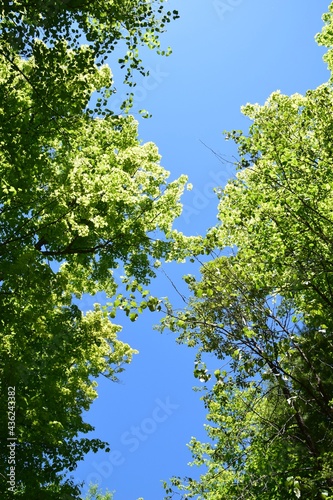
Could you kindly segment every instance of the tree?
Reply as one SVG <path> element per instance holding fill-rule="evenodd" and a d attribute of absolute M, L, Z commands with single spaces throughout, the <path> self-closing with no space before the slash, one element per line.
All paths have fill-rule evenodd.
<path fill-rule="evenodd" d="M 85 499 L 86 500 L 112 500 L 113 498 L 113 493 L 107 491 L 106 494 L 101 493 L 96 485 L 91 485 L 89 489 L 88 493 Z"/>
<path fill-rule="evenodd" d="M 275 91 L 264 105 L 246 105 L 242 112 L 253 121 L 247 135 L 237 130 L 226 135 L 238 144 L 240 158 L 237 165 L 237 175 L 219 193 L 219 224 L 207 233 L 205 247 L 212 252 L 213 260 L 203 264 L 200 281 L 190 276 L 186 278 L 192 294 L 187 310 L 165 316 L 164 325 L 180 333 L 178 341 L 199 348 L 194 373 L 201 381 L 207 383 L 204 401 L 208 410 L 208 443 L 201 443 L 194 439 L 190 445 L 196 465 L 206 465 L 206 471 L 199 480 L 174 478 L 166 489 L 170 499 L 175 488 L 184 493 L 182 498 L 215 499 L 254 499 L 333 498 L 333 443 L 332 424 L 333 412 L 332 341 L 330 333 L 333 327 L 332 238 L 333 179 L 332 174 L 332 123 L 333 91 L 330 82 L 302 95 L 285 96 Z M 331 64 L 332 31 L 331 26 L 333 3 L 324 19 L 327 23 L 318 41 L 331 49 L 325 59 Z M 218 363 L 213 382 L 204 362 L 206 353 L 214 353 Z"/>
<path fill-rule="evenodd" d="M 114 52 L 117 45 L 125 46 L 127 50 L 123 56 L 119 52 L 118 59 L 122 68 L 126 67 L 125 82 L 131 86 L 136 85 L 132 78 L 134 69 L 147 75 L 140 57 L 139 47 L 144 46 L 156 50 L 163 55 L 169 55 L 172 49 L 161 50 L 159 37 L 165 30 L 166 25 L 173 19 L 179 18 L 178 11 L 166 11 L 164 6 L 165 0 L 155 0 L 151 2 L 144 0 L 109 0 L 101 2 L 97 0 L 38 0 L 32 1 L 28 0 L 12 1 L 5 0 L 0 8 L 0 42 L 1 50 L 6 53 L 12 49 L 21 56 L 28 57 L 33 53 L 36 38 L 42 41 L 51 48 L 61 40 L 74 50 L 78 49 L 84 40 L 88 45 L 95 60 L 100 63 L 104 62 L 108 56 Z"/>
<path fill-rule="evenodd" d="M 89 450 L 107 449 L 107 442 L 82 437 L 93 429 L 82 417 L 96 396 L 96 380 L 101 374 L 113 381 L 136 352 L 116 337 L 121 328 L 110 321 L 113 309 L 96 304 L 94 310 L 83 313 L 76 301 L 85 293 L 94 294 L 103 291 L 109 299 L 118 294 L 117 301 L 125 301 L 113 272 L 121 268 L 131 301 L 125 310 L 133 322 L 142 308 L 156 309 L 158 302 L 146 289 L 159 259 L 184 256 L 177 242 L 182 236 L 172 230 L 173 221 L 181 212 L 180 196 L 186 182 L 185 176 L 168 183 L 169 173 L 161 165 L 157 147 L 151 143 L 141 144 L 138 138 L 137 123 L 131 116 L 116 116 L 104 109 L 104 90 L 113 84 L 109 67 L 95 65 L 96 47 L 71 45 L 56 34 L 57 25 L 42 25 L 51 21 L 41 9 L 40 25 L 35 23 L 36 10 L 31 8 L 31 2 L 9 2 L 4 5 L 7 15 L 2 20 L 0 59 L 0 137 L 1 145 L 0 168 L 0 306 L 1 336 L 0 359 L 1 383 L 1 498 L 61 499 L 80 498 L 80 486 L 68 475 Z M 30 37 L 41 27 L 54 37 L 53 44 L 40 39 L 30 43 Z M 9 47 L 8 37 L 13 33 L 11 23 L 14 18 L 22 21 L 17 32 L 18 46 Z M 98 90 L 103 96 L 94 109 L 90 105 L 91 95 Z M 72 14 L 58 11 L 54 14 L 57 20 L 72 19 Z M 139 295 L 146 298 L 137 305 Z M 21 57 L 26 49 L 30 57 Z"/>
<path fill-rule="evenodd" d="M 330 423 L 332 418 L 332 384 L 330 339 L 326 339 L 321 329 L 308 329 L 298 321 L 294 324 L 296 312 L 291 302 L 283 301 L 281 297 L 256 289 L 248 270 L 242 273 L 241 263 L 231 256 L 218 258 L 203 266 L 201 282 L 191 281 L 191 288 L 195 295 L 188 310 L 166 320 L 168 326 L 177 331 L 181 330 L 179 341 L 199 348 L 194 375 L 208 385 L 203 399 L 208 410 L 206 429 L 211 442 L 201 443 L 194 438 L 190 444 L 194 459 L 194 465 L 205 465 L 208 471 L 197 481 L 190 479 L 185 483 L 176 477 L 171 483 L 185 493 L 184 498 L 222 499 L 227 498 L 254 498 L 272 499 L 295 498 L 295 493 L 301 493 L 306 498 L 325 498 L 332 488 L 332 436 Z M 209 382 L 211 376 L 204 362 L 206 353 L 214 353 L 219 366 L 214 370 L 213 385 Z"/>

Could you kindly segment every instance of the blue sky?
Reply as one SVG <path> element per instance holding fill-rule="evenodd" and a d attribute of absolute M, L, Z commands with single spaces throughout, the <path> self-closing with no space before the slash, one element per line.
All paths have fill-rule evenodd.
<path fill-rule="evenodd" d="M 140 122 L 139 132 L 143 142 L 152 141 L 158 145 L 162 158 L 161 164 L 171 172 L 170 180 L 186 173 L 194 189 L 183 196 L 184 213 L 176 222 L 176 228 L 187 234 L 202 234 L 216 223 L 217 201 L 212 188 L 224 185 L 234 173 L 229 163 L 222 164 L 202 143 L 231 161 L 236 152 L 232 143 L 223 140 L 222 130 L 247 129 L 249 122 L 240 114 L 240 106 L 249 102 L 264 103 L 270 93 L 278 89 L 287 94 L 302 93 L 325 82 L 329 75 L 322 58 L 324 50 L 316 45 L 313 37 L 322 27 L 321 15 L 328 9 L 328 0 L 192 0 L 187 2 L 168 1 L 169 9 L 177 8 L 182 18 L 171 24 L 162 42 L 173 47 L 173 54 L 165 59 L 151 53 L 145 54 L 145 63 L 152 73 L 148 80 L 139 79 L 135 92 L 136 103 L 133 112 Z M 116 321 L 124 326 L 120 337 L 140 352 L 122 375 L 120 383 L 116 384 L 103 379 L 99 380 L 99 395 L 86 418 L 96 429 L 95 436 L 109 441 L 112 453 L 89 454 L 76 471 L 75 478 L 86 481 L 99 482 L 102 489 L 116 490 L 115 500 L 158 500 L 165 496 L 160 481 L 174 475 L 197 475 L 197 471 L 187 465 L 191 458 L 186 446 L 192 435 L 205 440 L 205 412 L 198 392 L 191 390 L 198 383 L 192 374 L 195 352 L 175 343 L 175 336 L 170 333 L 160 334 L 152 329 L 159 319 L 154 313 L 143 314 L 134 325 L 118 314 Z M 160 273 L 150 289 L 155 295 L 166 296 L 179 308 L 183 305 L 164 274 Z M 187 291 L 180 278 L 187 273 L 197 274 L 196 266 L 169 264 L 163 268 L 182 291 Z M 139 108 L 146 108 L 154 116 L 148 120 L 140 119 Z M 85 298 L 83 307 L 90 308 L 95 299 Z M 121 96 L 121 88 L 118 97 L 114 97 L 114 107 Z"/>

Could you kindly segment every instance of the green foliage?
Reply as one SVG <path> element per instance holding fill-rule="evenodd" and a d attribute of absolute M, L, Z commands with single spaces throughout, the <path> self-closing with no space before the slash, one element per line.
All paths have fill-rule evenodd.
<path fill-rule="evenodd" d="M 162 55 L 170 55 L 171 49 L 161 50 L 159 38 L 170 21 L 179 17 L 177 11 L 167 11 L 164 5 L 166 0 L 153 0 L 152 2 L 144 0 L 108 0 L 101 2 L 97 0 L 39 0 L 32 2 L 28 0 L 13 1 L 3 0 L 0 7 L 0 44 L 3 48 L 10 47 L 17 53 L 26 57 L 32 54 L 36 38 L 51 47 L 61 40 L 66 42 L 71 49 L 76 50 L 81 46 L 82 42 L 87 42 L 94 58 L 103 63 L 119 44 L 123 55 L 119 59 L 119 63 L 122 68 L 126 68 L 125 82 L 131 86 L 136 85 L 131 76 L 135 70 L 147 75 L 142 62 L 139 49 L 142 45 L 155 50 Z"/>
<path fill-rule="evenodd" d="M 194 373 L 205 385 L 203 399 L 208 411 L 206 429 L 209 440 L 205 444 L 193 438 L 190 444 L 194 465 L 205 467 L 199 480 L 172 478 L 170 485 L 165 484 L 167 498 L 172 498 L 176 489 L 181 497 L 213 500 L 248 499 L 280 500 L 302 498 L 310 499 L 333 498 L 333 456 L 332 407 L 333 379 L 332 371 L 333 289 L 332 275 L 333 271 L 332 236 L 333 221 L 332 130 L 333 89 L 329 83 L 305 94 L 288 96 L 275 91 L 263 106 L 247 104 L 242 113 L 253 121 L 247 134 L 237 131 L 226 134 L 238 144 L 240 160 L 237 164 L 237 175 L 219 193 L 219 224 L 208 232 L 205 245 L 207 249 L 215 248 L 213 259 L 202 265 L 200 281 L 189 275 L 186 280 L 193 295 L 185 312 L 169 312 L 161 325 L 179 333 L 178 341 L 198 349 Z M 326 26 L 317 40 L 331 49 L 326 58 L 330 65 L 333 40 L 331 29 L 332 4 L 325 18 Z M 217 366 L 209 371 L 203 361 L 207 352 L 215 354 Z"/>
<path fill-rule="evenodd" d="M 61 82 L 54 78 L 58 91 L 54 97 L 64 109 L 55 117 L 52 103 L 42 107 L 35 89 L 42 79 L 31 62 L 23 62 L 24 73 L 32 72 L 37 83 L 32 87 L 20 73 L 14 80 L 11 73 L 5 74 L 5 62 L 3 68 L 2 93 L 7 96 L 1 111 L 2 115 L 3 160 L 1 168 L 3 209 L 8 216 L 4 221 L 3 232 L 6 236 L 3 241 L 4 259 L 10 259 L 25 246 L 26 258 L 38 256 L 60 262 L 65 258 L 67 262 L 61 271 L 68 281 L 74 273 L 76 281 L 71 292 L 79 294 L 85 292 L 79 283 L 91 274 L 96 281 L 104 280 L 103 287 L 112 286 L 113 278 L 104 271 L 109 268 L 115 268 L 117 260 L 124 261 L 128 273 L 142 279 L 150 268 L 148 257 L 159 258 L 165 256 L 169 246 L 159 240 L 153 241 L 149 234 L 158 229 L 166 234 L 170 232 L 173 219 L 180 214 L 181 206 L 178 201 L 185 182 L 185 177 L 167 184 L 168 173 L 159 164 L 159 157 L 156 146 L 151 143 L 141 145 L 137 138 L 137 124 L 132 118 L 92 117 L 89 112 L 79 112 L 71 103 L 71 87 L 75 95 L 79 68 L 72 67 L 73 77 L 68 71 L 65 92 L 60 88 Z M 102 85 L 109 76 L 107 69 L 94 72 L 85 84 L 87 92 L 94 85 Z"/>
<path fill-rule="evenodd" d="M 113 493 L 112 493 L 108 491 L 104 494 L 100 492 L 97 485 L 90 485 L 88 493 L 84 500 L 113 500 Z"/>
<path fill-rule="evenodd" d="M 0 56 L 0 300 L 1 345 L 0 350 L 1 393 L 0 404 L 1 449 L 0 486 L 2 498 L 12 498 L 14 491 L 7 490 L 7 475 L 10 470 L 8 459 L 8 395 L 14 399 L 15 423 L 13 434 L 15 438 L 15 498 L 34 499 L 55 499 L 80 498 L 80 486 L 68 476 L 89 451 L 108 450 L 107 443 L 83 436 L 94 429 L 82 417 L 96 397 L 97 378 L 102 375 L 114 381 L 136 352 L 118 338 L 121 328 L 111 322 L 113 307 L 96 304 L 94 310 L 83 314 L 76 302 L 85 294 L 103 292 L 109 300 L 119 296 L 132 322 L 144 308 L 156 311 L 158 302 L 146 288 L 160 259 L 183 258 L 187 251 L 178 244 L 181 235 L 172 231 L 173 220 L 181 213 L 180 197 L 186 182 L 185 176 L 168 183 L 169 173 L 161 165 L 157 147 L 151 143 L 142 144 L 138 138 L 137 123 L 131 116 L 116 116 L 104 107 L 112 82 L 111 70 L 106 66 L 96 67 L 95 59 L 103 43 L 108 44 L 108 35 L 100 23 L 93 22 L 91 9 L 97 9 L 97 3 L 88 4 L 85 13 L 74 3 L 66 13 L 61 2 L 52 2 L 58 8 L 48 17 L 45 9 L 51 9 L 50 2 L 40 2 L 40 10 L 33 8 L 31 2 L 8 2 L 2 7 L 7 15 L 1 19 Z M 82 17 L 92 23 L 92 41 L 96 43 L 97 31 L 103 37 L 100 45 L 79 46 L 78 38 L 71 41 L 61 37 L 60 22 L 79 22 Z M 117 2 L 123 16 L 130 15 L 130 3 Z M 97 91 L 101 94 L 94 110 L 90 107 L 91 95 Z M 15 19 L 21 19 L 17 26 L 16 44 L 10 44 Z M 143 9 L 152 12 L 152 4 L 138 1 Z M 42 27 L 46 36 L 31 40 Z M 137 305 L 137 295 L 129 296 L 133 291 L 142 295 L 141 304 Z M 116 280 L 115 273 L 120 268 L 124 278 Z M 144 10 L 140 10 L 137 14 L 143 22 Z M 119 286 L 128 289 L 120 295 Z"/>
<path fill-rule="evenodd" d="M 332 74 L 333 68 L 333 22 L 332 24 L 333 18 L 333 3 L 331 3 L 328 8 L 328 12 L 324 13 L 321 19 L 325 22 L 321 32 L 317 34 L 316 39 L 318 45 L 326 47 L 328 49 L 323 58 L 327 65 L 329 70 Z M 332 81 L 332 75 L 330 81 Z"/>

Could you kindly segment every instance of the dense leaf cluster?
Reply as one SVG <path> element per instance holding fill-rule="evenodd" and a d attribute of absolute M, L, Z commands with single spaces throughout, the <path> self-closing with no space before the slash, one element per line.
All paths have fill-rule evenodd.
<path fill-rule="evenodd" d="M 115 270 L 120 267 L 129 288 L 142 291 L 147 309 L 156 309 L 156 301 L 145 288 L 154 274 L 154 264 L 158 259 L 172 258 L 176 253 L 172 224 L 182 209 L 179 200 L 186 181 L 185 176 L 168 183 L 169 173 L 161 165 L 157 147 L 151 143 L 142 144 L 138 137 L 138 123 L 130 116 L 118 116 L 105 106 L 112 93 L 112 75 L 109 66 L 100 64 L 118 42 L 125 41 L 129 50 L 125 58 L 128 81 L 135 68 L 144 71 L 136 48 L 141 44 L 159 48 L 158 36 L 176 13 L 164 12 L 163 2 L 130 1 L 26 1 L 2 2 L 0 8 L 0 320 L 1 327 L 0 358 L 1 391 L 0 404 L 0 486 L 1 498 L 56 499 L 81 498 L 80 487 L 69 475 L 88 452 L 107 448 L 107 443 L 84 436 L 93 429 L 83 416 L 97 395 L 96 380 L 101 374 L 113 381 L 136 352 L 118 338 L 121 327 L 112 323 L 113 308 L 96 304 L 92 311 L 83 312 L 78 301 L 83 294 L 101 292 L 113 299 L 122 281 L 115 278 Z M 139 311 L 134 299 L 129 296 L 131 320 L 135 320 Z M 93 487 L 89 498 L 102 498 Z M 15 450 L 9 455 L 8 442 L 13 443 Z M 96 92 L 100 92 L 94 107 L 91 103 Z M 8 479 L 14 473 L 13 487 Z M 123 305 L 127 299 L 125 294 L 121 296 Z"/>
<path fill-rule="evenodd" d="M 26 57 L 32 55 L 35 39 L 43 40 L 48 46 L 54 46 L 61 39 L 66 41 L 71 49 L 78 49 L 83 42 L 87 43 L 93 52 L 94 59 L 100 62 L 105 61 L 108 56 L 114 52 L 116 46 L 120 44 L 127 49 L 124 55 L 118 59 L 120 63 L 126 70 L 125 81 L 131 86 L 136 84 L 132 79 L 133 70 L 137 70 L 143 74 L 146 74 L 139 52 L 139 46 L 146 46 L 164 55 L 170 53 L 170 47 L 166 50 L 161 50 L 159 35 L 164 32 L 168 23 L 179 17 L 178 12 L 165 10 L 165 0 L 148 1 L 144 0 L 109 0 L 101 2 L 100 0 L 17 0 L 13 1 L 3 0 L 0 9 L 0 42 L 3 47 L 11 47 L 19 54 Z"/>

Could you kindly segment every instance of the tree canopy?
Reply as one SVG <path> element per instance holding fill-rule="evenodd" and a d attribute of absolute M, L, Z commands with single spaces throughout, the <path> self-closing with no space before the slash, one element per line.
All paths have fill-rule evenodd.
<path fill-rule="evenodd" d="M 107 448 L 107 443 L 84 436 L 94 428 L 82 417 L 96 397 L 96 379 L 102 375 L 114 381 L 136 352 L 118 338 L 120 327 L 111 322 L 113 308 L 96 304 L 93 311 L 83 312 L 78 301 L 84 293 L 105 292 L 106 298 L 126 302 L 118 289 L 121 284 L 113 272 L 120 267 L 131 303 L 124 308 L 133 322 L 143 308 L 156 309 L 157 301 L 146 288 L 160 259 L 181 256 L 173 235 L 172 223 L 181 211 L 180 197 L 186 182 L 186 176 L 168 183 L 169 172 L 161 166 L 157 147 L 152 143 L 142 144 L 138 137 L 138 124 L 130 115 L 118 116 L 106 107 L 113 83 L 110 67 L 101 64 L 103 52 L 111 52 L 118 41 L 124 40 L 132 46 L 133 54 L 127 57 L 132 70 L 139 67 L 135 46 L 141 42 L 156 48 L 159 44 L 156 37 L 172 14 L 163 14 L 162 2 L 61 2 L 2 2 L 0 22 L 0 300 L 1 343 L 0 352 L 1 389 L 1 498 L 54 499 L 81 498 L 80 487 L 69 475 L 87 452 Z M 141 296 L 140 308 L 135 300 Z"/>
<path fill-rule="evenodd" d="M 33 52 L 36 39 L 42 40 L 49 46 L 54 46 L 60 39 L 66 42 L 71 49 L 78 49 L 83 42 L 88 44 L 97 62 L 104 62 L 107 56 L 113 53 L 117 45 L 121 45 L 121 51 L 126 48 L 123 55 L 118 57 L 120 65 L 126 68 L 125 82 L 131 86 L 136 84 L 132 77 L 134 69 L 142 73 L 146 73 L 140 55 L 139 47 L 144 46 L 157 50 L 160 54 L 168 55 L 171 49 L 162 50 L 159 37 L 170 21 L 179 17 L 178 12 L 165 9 L 165 0 L 155 0 L 147 2 L 146 0 L 109 0 L 101 2 L 97 0 L 39 0 L 32 2 L 28 0 L 11 1 L 4 0 L 0 8 L 0 38 L 1 50 L 6 51 L 12 49 L 21 56 L 30 56 Z"/>
<path fill-rule="evenodd" d="M 175 477 L 165 487 L 169 499 L 177 490 L 182 498 L 215 499 L 305 499 L 333 498 L 333 445 L 332 422 L 333 415 L 332 338 L 333 319 L 332 246 L 333 209 L 332 128 L 333 89 L 330 82 L 302 95 L 287 96 L 275 91 L 263 106 L 247 104 L 241 111 L 253 121 L 248 133 L 233 131 L 225 135 L 236 142 L 239 152 L 236 177 L 219 191 L 219 224 L 207 232 L 205 246 L 212 251 L 212 259 L 202 264 L 201 279 L 189 275 L 186 280 L 192 293 L 187 310 L 166 315 L 163 326 L 179 333 L 178 341 L 198 349 L 194 374 L 206 385 L 203 399 L 208 411 L 206 428 L 209 440 L 204 444 L 193 437 L 190 446 L 195 464 L 206 468 L 199 480 Z M 333 5 L 324 17 L 325 27 L 316 40 L 330 49 L 325 58 L 331 68 L 331 52 L 333 44 L 331 21 Z M 216 356 L 215 370 L 206 368 L 207 352 Z"/>
<path fill-rule="evenodd" d="M 225 138 L 234 140 L 240 150 L 236 176 L 219 192 L 219 222 L 203 237 L 186 237 L 172 228 L 181 211 L 180 199 L 187 181 L 186 175 L 169 182 L 169 173 L 161 165 L 157 146 L 139 141 L 137 121 L 130 115 L 119 115 L 112 110 L 112 96 L 116 89 L 110 67 L 104 63 L 111 54 L 125 71 L 125 84 L 135 86 L 135 70 L 147 75 L 139 49 L 146 46 L 165 56 L 171 53 L 160 46 L 160 36 L 167 24 L 179 14 L 165 9 L 165 0 L 105 1 L 67 0 L 3 1 L 0 8 L 0 360 L 1 498 L 66 500 L 82 498 L 81 489 L 71 474 L 88 451 L 109 450 L 108 443 L 88 435 L 94 429 L 83 417 L 97 395 L 97 378 L 103 376 L 114 382 L 136 352 L 119 338 L 121 327 L 112 321 L 120 308 L 134 321 L 144 309 L 161 310 L 161 301 L 147 290 L 160 261 L 209 254 L 207 262 L 201 262 L 201 277 L 186 276 L 191 296 L 185 311 L 173 311 L 170 303 L 161 326 L 178 333 L 178 342 L 197 348 L 194 374 L 203 384 L 203 400 L 207 410 L 207 442 L 190 441 L 194 465 L 205 466 L 200 479 L 172 477 L 171 484 L 164 483 L 168 499 L 179 493 L 180 497 L 212 500 L 237 499 L 333 499 L 333 374 L 332 370 L 333 286 L 332 230 L 333 220 L 332 118 L 333 96 L 332 81 L 306 93 L 289 96 L 274 92 L 264 105 L 247 104 L 242 111 L 252 122 L 248 132 L 230 131 Z M 328 48 L 325 60 L 333 70 L 332 2 L 317 41 Z M 83 294 L 93 295 L 103 291 L 106 302 L 84 312 L 79 301 Z M 113 493 L 101 493 L 96 485 L 90 488 L 87 499 L 112 499 Z M 119 269 L 123 274 L 121 281 L 115 277 Z"/>

